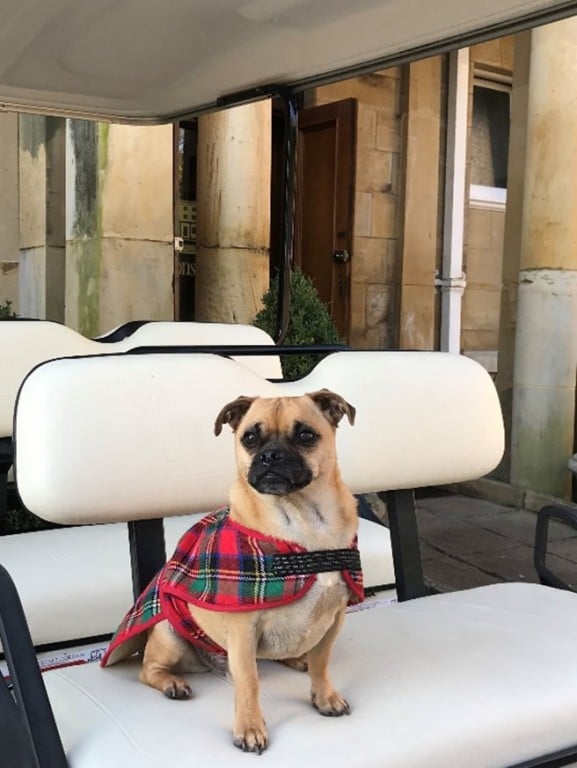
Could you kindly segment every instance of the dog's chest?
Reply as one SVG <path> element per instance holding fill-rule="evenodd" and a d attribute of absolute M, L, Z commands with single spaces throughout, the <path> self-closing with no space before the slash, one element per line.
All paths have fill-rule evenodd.
<path fill-rule="evenodd" d="M 288 605 L 262 612 L 259 618 L 259 641 L 257 655 L 262 658 L 283 658 L 299 656 L 312 648 L 319 642 L 336 620 L 338 614 L 346 605 L 350 594 L 340 572 L 328 572 L 317 575 L 315 582 L 307 593 L 297 601 Z"/>

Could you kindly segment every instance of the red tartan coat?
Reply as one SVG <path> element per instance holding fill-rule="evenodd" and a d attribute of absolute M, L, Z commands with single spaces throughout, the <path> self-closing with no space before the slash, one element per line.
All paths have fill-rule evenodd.
<path fill-rule="evenodd" d="M 211 610 L 226 611 L 248 611 L 278 607 L 298 600 L 312 587 L 318 572 L 336 569 L 329 558 L 337 554 L 343 558 L 340 562 L 353 565 L 340 571 L 351 593 L 350 602 L 357 603 L 365 599 L 356 539 L 347 550 L 310 553 L 298 544 L 274 538 L 244 527 L 230 519 L 227 509 L 221 509 L 203 518 L 182 536 L 172 557 L 143 592 L 121 623 L 101 661 L 102 666 L 115 662 L 109 658 L 116 649 L 162 620 L 168 620 L 176 631 L 189 642 L 211 653 L 225 654 L 225 650 L 210 639 L 195 622 L 188 609 L 189 603 Z"/>

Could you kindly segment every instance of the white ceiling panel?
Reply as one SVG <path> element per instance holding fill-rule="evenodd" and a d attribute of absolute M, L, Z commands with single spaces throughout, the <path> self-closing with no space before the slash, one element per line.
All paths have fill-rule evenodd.
<path fill-rule="evenodd" d="M 299 87 L 367 67 L 376 68 L 410 53 L 421 55 L 484 35 L 510 31 L 516 23 L 521 25 L 577 11 L 577 0 L 558 2 L 547 0 L 0 0 L 0 107 L 137 122 L 166 121 L 214 107 L 219 97 L 273 83 Z"/>

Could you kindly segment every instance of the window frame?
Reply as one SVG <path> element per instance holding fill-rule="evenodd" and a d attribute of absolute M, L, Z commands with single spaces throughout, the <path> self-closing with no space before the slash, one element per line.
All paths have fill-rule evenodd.
<path fill-rule="evenodd" d="M 504 210 L 507 202 L 507 188 L 494 186 L 474 184 L 469 183 L 469 203 L 472 207 L 493 210 Z M 512 87 L 512 75 L 490 70 L 475 64 L 472 79 L 472 90 L 475 86 L 498 91 L 508 93 L 510 98 Z M 473 91 L 471 91 L 471 99 L 473 99 Z"/>

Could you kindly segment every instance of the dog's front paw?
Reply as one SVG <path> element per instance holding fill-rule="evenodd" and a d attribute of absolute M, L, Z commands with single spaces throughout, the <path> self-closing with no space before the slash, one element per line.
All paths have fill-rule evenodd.
<path fill-rule="evenodd" d="M 266 731 L 263 722 L 262 726 L 257 725 L 245 728 L 241 731 L 234 734 L 233 744 L 244 752 L 253 752 L 260 755 L 268 747 L 268 740 Z"/>
<path fill-rule="evenodd" d="M 327 694 L 322 694 L 318 692 L 312 692 L 311 697 L 312 704 L 323 716 L 336 717 L 350 714 L 351 709 L 348 703 L 338 692 L 334 690 Z"/>
<path fill-rule="evenodd" d="M 188 684 L 179 678 L 173 677 L 169 682 L 168 681 L 162 691 L 167 698 L 178 700 L 184 700 L 192 697 L 192 689 Z"/>

